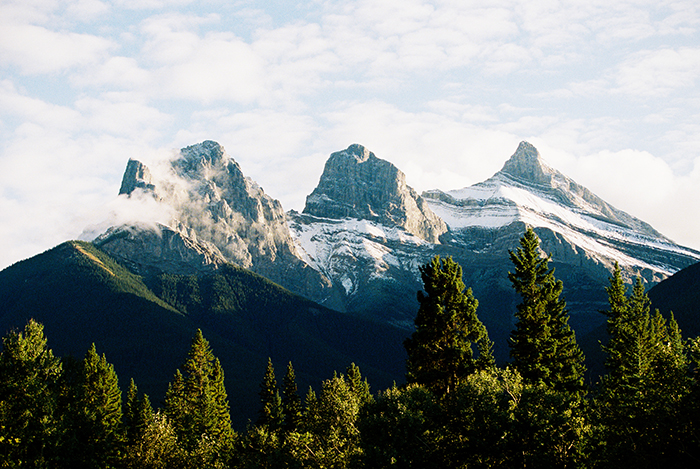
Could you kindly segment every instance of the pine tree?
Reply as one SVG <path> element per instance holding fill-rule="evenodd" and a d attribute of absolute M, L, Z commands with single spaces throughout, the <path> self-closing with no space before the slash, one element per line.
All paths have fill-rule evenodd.
<path fill-rule="evenodd" d="M 301 399 L 298 393 L 295 372 L 291 362 L 289 362 L 283 382 L 282 403 L 284 418 L 284 430 L 289 433 L 297 430 L 301 423 L 302 415 L 302 408 Z"/>
<path fill-rule="evenodd" d="M 273 365 L 271 359 L 268 359 L 268 363 L 266 369 L 263 379 L 260 385 L 260 390 L 259 394 L 260 398 L 261 406 L 258 419 L 256 423 L 259 426 L 263 426 L 273 432 L 278 430 L 282 427 L 283 421 L 282 401 L 278 389 Z"/>
<path fill-rule="evenodd" d="M 516 317 L 517 321 L 515 330 L 511 333 L 510 352 L 513 364 L 527 382 L 541 383 L 555 390 L 577 393 L 584 391 L 583 376 L 585 371 L 583 354 L 576 343 L 575 336 L 568 323 L 569 316 L 564 301 L 559 298 L 563 290 L 563 283 L 554 277 L 554 270 L 548 267 L 550 256 L 541 257 L 539 247 L 540 240 L 531 228 L 528 228 L 515 252 L 509 251 L 510 258 L 515 268 L 515 272 L 509 272 L 508 277 L 517 293 L 521 296 L 522 301 L 517 307 Z"/>
<path fill-rule="evenodd" d="M 61 364 L 48 347 L 43 331 L 44 326 L 31 319 L 22 332 L 12 332 L 2 339 L 3 347 L 0 357 L 0 459 L 10 467 L 15 466 L 41 467 L 46 463 L 47 453 L 55 443 L 54 438 L 57 427 L 55 412 L 56 406 L 57 383 L 62 372 Z"/>
<path fill-rule="evenodd" d="M 127 391 L 126 400 L 124 404 L 124 410 L 123 421 L 124 431 L 128 445 L 132 445 L 138 440 L 142 438 L 148 426 L 153 421 L 154 413 L 148 395 L 144 395 L 141 399 L 138 394 L 138 389 L 133 379 L 131 379 L 129 387 Z"/>
<path fill-rule="evenodd" d="M 607 354 L 605 363 L 610 379 L 617 379 L 624 373 L 623 356 L 624 345 L 625 339 L 624 330 L 627 320 L 627 290 L 622 278 L 619 265 L 616 261 L 613 274 L 609 280 L 610 286 L 605 288 L 608 295 L 609 310 L 603 312 L 607 317 L 607 330 L 609 338 L 608 343 L 602 347 L 604 352 Z"/>
<path fill-rule="evenodd" d="M 608 317 L 609 342 L 601 348 L 607 354 L 606 363 L 608 373 L 603 377 L 600 395 L 597 400 L 598 412 L 605 433 L 606 449 L 604 458 L 610 465 L 624 462 L 655 465 L 682 455 L 685 446 L 681 440 L 684 400 L 691 390 L 691 382 L 687 376 L 688 364 L 679 328 L 673 316 L 667 322 L 657 310 L 652 316 L 650 312 L 650 303 L 642 280 L 638 276 L 628 299 L 623 286 L 619 266 L 616 265 L 608 292 L 610 309 L 604 312 Z"/>
<path fill-rule="evenodd" d="M 471 289 L 466 289 L 462 279 L 462 268 L 450 258 L 441 259 L 438 255 L 427 264 L 420 267 L 425 293 L 419 291 L 417 296 L 420 306 L 415 320 L 416 330 L 404 344 L 408 355 L 407 382 L 426 385 L 441 396 L 448 395 L 464 377 L 477 370 L 494 366 L 494 359 L 492 353 L 492 343 L 489 339 L 486 329 L 475 313 L 479 303 L 473 296 Z M 472 343 L 477 345 L 477 358 L 474 354 Z"/>
<path fill-rule="evenodd" d="M 373 401 L 372 396 L 368 394 L 369 385 L 363 380 L 358 368 L 352 364 L 353 379 L 336 373 L 333 378 L 323 381 L 320 395 L 317 399 L 311 389 L 307 397 L 307 412 L 305 429 L 311 433 L 312 438 L 308 445 L 308 449 L 314 460 L 314 467 L 330 467 L 339 468 L 358 467 L 358 461 L 362 453 L 360 445 L 360 434 L 356 424 L 360 410 L 364 405 L 369 404 Z"/>
<path fill-rule="evenodd" d="M 211 442 L 213 452 L 210 456 L 219 461 L 227 459 L 234 435 L 231 427 L 228 401 L 224 383 L 223 371 L 218 360 L 214 356 L 208 342 L 203 336 L 199 329 L 193 338 L 188 357 L 183 366 L 184 374 L 177 370 L 173 380 L 166 391 L 165 412 L 171 423 L 180 444 L 187 452 L 192 453 L 198 450 L 204 442 Z"/>
<path fill-rule="evenodd" d="M 121 431 L 122 410 L 121 403 L 122 398 L 117 376 L 112 364 L 108 363 L 104 354 L 100 357 L 97 353 L 94 342 L 83 359 L 83 379 L 80 397 L 79 420 L 82 427 L 81 435 L 82 439 L 81 444 L 83 454 L 82 461 L 88 467 L 104 468 L 116 466 L 123 447 L 123 435 Z"/>

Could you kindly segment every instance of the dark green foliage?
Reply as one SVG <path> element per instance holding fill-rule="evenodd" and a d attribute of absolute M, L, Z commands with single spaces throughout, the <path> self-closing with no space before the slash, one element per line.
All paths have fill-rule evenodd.
<path fill-rule="evenodd" d="M 607 311 L 609 340 L 602 348 L 607 354 L 606 365 L 608 372 L 602 379 L 600 394 L 596 401 L 596 414 L 602 429 L 601 440 L 605 441 L 599 457 L 604 463 L 613 466 L 627 461 L 643 467 L 656 467 L 666 461 L 679 461 L 688 457 L 692 432 L 685 414 L 687 396 L 691 394 L 691 382 L 688 377 L 688 362 L 678 326 L 674 318 L 667 322 L 658 311 L 650 314 L 650 303 L 641 279 L 636 280 L 631 295 L 627 297 L 618 266 L 616 266 L 608 290 L 610 307 Z"/>
<path fill-rule="evenodd" d="M 393 387 L 377 396 L 376 400 L 362 407 L 357 425 L 361 435 L 361 443 L 365 467 L 380 468 L 396 467 L 437 468 L 445 468 L 442 450 L 440 446 L 440 424 L 445 418 L 438 399 L 432 392 L 423 386 L 413 384 L 403 388 Z"/>
<path fill-rule="evenodd" d="M 282 405 L 284 417 L 284 431 L 288 433 L 295 431 L 299 428 L 302 420 L 302 405 L 298 390 L 294 369 L 291 362 L 289 361 L 283 383 L 282 398 Z"/>
<path fill-rule="evenodd" d="M 262 381 L 260 385 L 260 391 L 259 393 L 261 405 L 258 418 L 256 425 L 266 427 L 270 432 L 274 432 L 282 428 L 284 418 L 283 413 L 282 402 L 276 380 L 272 361 L 268 359 L 268 364 Z"/>
<path fill-rule="evenodd" d="M 356 423 L 361 409 L 364 405 L 369 405 L 373 400 L 367 383 L 362 378 L 358 368 L 353 363 L 348 370 L 352 376 L 337 374 L 332 378 L 323 382 L 321 392 L 317 399 L 311 391 L 307 397 L 305 425 L 301 429 L 311 436 L 307 446 L 309 460 L 304 467 L 326 467 L 343 468 L 356 467 L 362 456 L 359 430 Z"/>
<path fill-rule="evenodd" d="M 427 386 L 441 396 L 449 394 L 463 378 L 477 370 L 494 366 L 492 351 L 492 343 L 483 324 L 476 315 L 478 301 L 474 298 L 470 289 L 465 290 L 461 267 L 450 258 L 442 259 L 437 255 L 430 263 L 420 267 L 425 293 L 418 292 L 419 309 L 415 319 L 416 331 L 404 343 L 408 356 L 406 377 L 408 382 L 422 384 Z M 478 354 L 475 358 L 472 344 L 476 345 Z"/>
<path fill-rule="evenodd" d="M 99 356 L 93 343 L 81 362 L 69 359 L 63 361 L 64 367 L 59 398 L 60 406 L 60 433 L 61 437 L 55 456 L 56 466 L 61 467 L 106 468 L 117 467 L 123 452 L 125 442 L 122 423 L 122 398 L 117 376 L 112 365 L 106 361 L 105 355 Z"/>
<path fill-rule="evenodd" d="M 234 436 L 228 411 L 229 406 L 226 392 L 223 385 L 223 373 L 219 361 L 215 358 L 207 340 L 203 336 L 199 329 L 193 339 L 187 359 L 183 365 L 184 375 L 178 370 L 166 393 L 165 404 L 165 413 L 171 422 L 180 446 L 190 454 L 195 454 L 202 445 L 209 445 L 211 449 L 210 457 L 215 461 L 225 461 L 232 445 Z"/>
<path fill-rule="evenodd" d="M 297 380 L 302 388 L 318 383 L 354 360 L 373 382 L 385 387 L 404 376 L 405 352 L 401 343 L 408 334 L 404 329 L 333 311 L 293 294 L 256 274 L 233 266 L 224 266 L 210 274 L 188 275 L 138 276 L 90 243 L 71 241 L 0 271 L 0 334 L 25 324 L 32 317 L 43 324 L 55 354 L 82 357 L 93 341 L 108 358 L 120 376 L 135 378 L 140 391 L 162 399 L 175 369 L 182 365 L 182 351 L 187 349 L 196 330 L 200 328 L 216 350 L 227 378 L 227 393 L 240 404 L 231 409 L 234 426 L 242 430 L 249 419 L 255 420 L 260 367 L 271 357 L 276 363 L 294 362 Z"/>
<path fill-rule="evenodd" d="M 577 344 L 574 333 L 568 323 L 569 317 L 565 303 L 560 297 L 563 290 L 563 283 L 554 277 L 554 270 L 548 267 L 549 257 L 542 257 L 539 250 L 539 239 L 532 229 L 528 228 L 515 252 L 509 252 L 515 271 L 508 273 L 508 277 L 522 300 L 515 315 L 517 319 L 516 328 L 512 333 L 510 342 L 512 362 L 515 367 L 529 383 L 541 383 L 556 390 L 578 393 L 584 391 L 583 376 L 585 371 L 583 354 Z"/>
<path fill-rule="evenodd" d="M 652 304 L 652 309 L 658 309 L 666 318 L 673 312 L 677 321 L 683 326 L 684 333 L 690 337 L 700 336 L 700 323 L 697 319 L 698 315 L 698 305 L 700 305 L 700 261 L 677 272 L 670 277 L 655 285 L 647 292 Z"/>
<path fill-rule="evenodd" d="M 139 398 L 138 389 L 132 378 L 126 396 L 126 401 L 124 407 L 123 423 L 126 440 L 128 445 L 133 445 L 138 441 L 143 438 L 149 425 L 153 424 L 154 412 L 147 394 Z"/>
<path fill-rule="evenodd" d="M 48 348 L 42 325 L 31 319 L 22 332 L 12 332 L 2 339 L 3 348 L 0 354 L 0 458 L 3 462 L 0 466 L 13 467 L 45 467 L 47 454 L 55 442 L 57 427 L 55 412 L 57 404 L 56 399 L 57 382 L 61 373 L 60 361 L 54 357 L 52 351 Z"/>

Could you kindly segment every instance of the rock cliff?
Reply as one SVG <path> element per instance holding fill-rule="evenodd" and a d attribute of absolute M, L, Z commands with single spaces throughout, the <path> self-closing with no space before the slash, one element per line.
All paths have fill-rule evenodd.
<path fill-rule="evenodd" d="M 394 227 L 400 227 L 412 234 L 432 243 L 438 243 L 440 235 L 447 231 L 447 227 L 443 221 L 432 212 L 423 199 L 406 183 L 404 174 L 390 162 L 378 158 L 366 148 L 354 143 L 345 150 L 331 154 L 326 164 L 318 185 L 307 198 L 303 213 L 318 217 L 335 219 L 352 218 L 371 221 Z"/>
<path fill-rule="evenodd" d="M 121 196 L 126 197 L 143 192 L 150 194 L 175 214 L 166 227 L 161 227 L 161 238 L 155 237 L 152 231 L 136 230 L 114 230 L 98 238 L 99 246 L 109 252 L 131 256 L 137 264 L 149 265 L 150 270 L 158 267 L 156 260 L 161 257 L 160 268 L 165 271 L 184 271 L 188 266 L 193 272 L 215 268 L 223 260 L 251 270 L 311 299 L 334 305 L 330 282 L 300 259 L 288 227 L 285 213 L 279 201 L 270 197 L 253 181 L 245 176 L 237 162 L 232 159 L 217 142 L 206 141 L 182 149 L 171 162 L 168 172 L 156 179 L 146 166 L 133 159 L 128 162 L 120 190 Z M 195 252 L 187 255 L 180 249 L 162 249 L 165 238 L 170 242 L 176 240 L 179 246 L 190 246 Z M 172 256 L 178 256 L 177 262 L 173 262 Z"/>

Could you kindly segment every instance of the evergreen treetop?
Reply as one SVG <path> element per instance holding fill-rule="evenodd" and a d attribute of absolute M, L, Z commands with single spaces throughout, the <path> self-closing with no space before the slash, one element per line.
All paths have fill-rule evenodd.
<path fill-rule="evenodd" d="M 568 323 L 569 317 L 565 302 L 560 298 L 563 288 L 563 283 L 554 277 L 554 269 L 549 267 L 550 256 L 542 256 L 540 250 L 540 240 L 532 229 L 528 227 L 515 251 L 509 251 L 510 258 L 514 266 L 514 272 L 508 272 L 508 277 L 521 299 L 515 314 L 517 320 L 515 329 L 511 332 L 510 353 L 513 364 L 527 382 L 541 383 L 554 389 L 576 393 L 584 391 L 583 376 L 585 371 L 583 354 L 577 344 L 574 333 Z"/>
<path fill-rule="evenodd" d="M 476 314 L 478 302 L 473 295 L 471 289 L 466 289 L 462 279 L 462 267 L 450 258 L 442 259 L 436 255 L 430 262 L 419 268 L 423 282 L 425 293 L 419 291 L 417 295 L 420 306 L 415 320 L 416 330 L 404 343 L 408 354 L 407 369 L 407 382 L 427 385 L 439 395 L 447 395 L 453 390 L 461 379 L 477 370 L 494 366 L 495 362 L 492 353 L 492 345 L 485 327 Z M 477 344 L 477 355 L 475 358 L 472 344 Z"/>

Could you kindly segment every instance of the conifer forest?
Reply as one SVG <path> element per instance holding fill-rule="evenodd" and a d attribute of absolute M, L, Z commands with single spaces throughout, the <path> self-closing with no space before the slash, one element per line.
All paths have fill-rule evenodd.
<path fill-rule="evenodd" d="M 308 390 L 298 388 L 293 363 L 272 363 L 260 371 L 258 416 L 244 428 L 233 428 L 229 409 L 237 405 L 236 396 L 226 394 L 224 370 L 206 338 L 198 330 L 162 397 L 142 394 L 133 378 L 123 390 L 110 359 L 93 345 L 81 359 L 54 356 L 41 323 L 32 320 L 3 338 L 0 356 L 0 468 L 539 468 L 700 467 L 700 338 L 685 338 L 675 319 L 652 310 L 641 278 L 630 287 L 624 283 L 617 265 L 609 280 L 606 315 L 607 338 L 600 345 L 605 358 L 605 373 L 591 382 L 586 377 L 586 362 L 570 324 L 562 284 L 549 264 L 552 258 L 541 255 L 538 236 L 529 228 L 509 255 L 513 265 L 507 276 L 519 298 L 509 342 L 510 362 L 496 365 L 491 339 L 477 312 L 479 303 L 462 279 L 462 267 L 450 258 L 435 257 L 420 269 L 424 289 L 418 293 L 414 333 L 405 341 L 406 359 L 405 383 L 375 390 L 353 362 Z"/>

